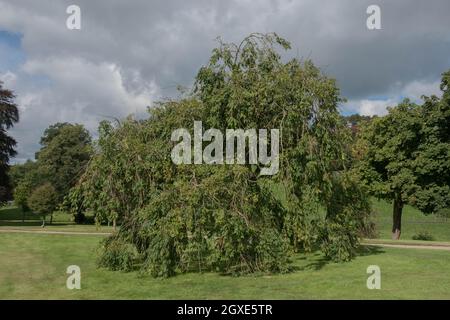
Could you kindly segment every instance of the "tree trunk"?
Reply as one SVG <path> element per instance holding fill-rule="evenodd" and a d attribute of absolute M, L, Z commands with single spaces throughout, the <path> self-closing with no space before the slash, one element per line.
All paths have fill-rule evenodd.
<path fill-rule="evenodd" d="M 403 203 L 401 199 L 401 196 L 396 196 L 394 200 L 393 209 L 393 220 L 392 235 L 392 239 L 394 240 L 398 240 L 400 239 L 401 229 L 401 221 L 402 215 Z"/>
<path fill-rule="evenodd" d="M 50 219 L 50 226 L 52 224 L 53 218 L 53 214 L 52 212 Z"/>
<path fill-rule="evenodd" d="M 113 230 L 116 231 L 116 219 L 114 219 L 113 222 Z"/>

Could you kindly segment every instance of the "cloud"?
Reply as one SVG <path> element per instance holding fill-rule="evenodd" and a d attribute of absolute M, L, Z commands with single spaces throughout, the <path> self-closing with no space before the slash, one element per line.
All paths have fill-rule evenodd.
<path fill-rule="evenodd" d="M 387 114 L 387 109 L 386 109 L 388 106 L 392 106 L 396 104 L 396 101 L 391 99 L 381 100 L 372 100 L 365 99 L 358 101 L 356 110 L 358 114 L 371 116 L 376 115 L 383 115 Z"/>
<path fill-rule="evenodd" d="M 440 81 L 432 81 L 428 82 L 423 80 L 419 81 L 415 80 L 401 87 L 398 82 L 391 91 L 389 97 L 368 99 L 360 99 L 350 100 L 342 105 L 341 109 L 345 114 L 356 113 L 363 115 L 383 115 L 387 114 L 387 107 L 392 107 L 400 103 L 403 99 L 407 98 L 416 103 L 421 103 L 422 99 L 422 96 L 429 96 L 434 95 L 439 97 L 443 94 L 440 90 Z"/>
<path fill-rule="evenodd" d="M 29 158 L 34 158 L 34 152 L 39 148 L 38 141 L 43 131 L 49 124 L 65 121 L 84 124 L 91 133 L 95 133 L 100 120 L 116 117 L 121 118 L 133 113 L 137 117 L 142 117 L 147 108 L 158 94 L 158 89 L 153 82 L 142 79 L 138 71 L 132 72 L 128 75 L 130 84 L 136 82 L 140 86 L 127 87 L 121 69 L 117 65 L 109 63 L 101 63 L 97 64 L 81 59 L 59 59 L 52 58 L 41 61 L 30 60 L 22 67 L 22 73 L 32 76 L 37 74 L 44 75 L 51 85 L 44 88 L 29 89 L 26 94 L 18 95 L 17 101 L 21 117 L 20 121 L 11 131 L 14 136 L 20 137 L 18 150 L 19 154 L 18 161 L 23 161 Z M 4 74 L 2 78 L 14 78 L 9 74 Z M 10 80 L 9 84 L 14 87 Z"/>
<path fill-rule="evenodd" d="M 368 113 L 383 112 L 385 105 L 398 100 L 403 94 L 418 98 L 422 93 L 433 92 L 441 73 L 450 67 L 450 20 L 448 16 L 450 4 L 449 0 L 434 0 L 432 5 L 418 0 L 376 1 L 381 8 L 382 30 L 369 31 L 366 27 L 366 7 L 373 3 L 369 0 L 316 1 L 312 0 L 257 1 L 183 0 L 161 1 L 134 0 L 125 2 L 121 0 L 76 1 L 81 8 L 82 30 L 67 30 L 66 25 L 66 8 L 74 2 L 67 0 L 0 0 L 0 29 L 16 35 L 21 47 L 13 47 L 0 35 L 0 75 L 9 72 L 16 77 L 8 83 L 18 94 L 18 102 L 22 104 L 21 123 L 12 131 L 19 143 L 19 158 L 26 158 L 38 148 L 37 142 L 42 132 L 48 125 L 58 121 L 82 122 L 94 130 L 98 121 L 105 115 L 121 117 L 129 113 L 142 113 L 146 106 L 156 100 L 175 95 L 177 85 L 190 86 L 199 68 L 206 63 L 212 50 L 217 44 L 216 37 L 220 36 L 226 41 L 238 42 L 251 32 L 276 32 L 291 41 L 293 49 L 282 56 L 287 59 L 291 57 L 310 58 L 328 75 L 334 77 L 349 103 L 343 110 L 361 110 Z"/>
<path fill-rule="evenodd" d="M 440 85 L 440 81 L 427 82 L 422 80 L 423 81 L 414 81 L 406 85 L 402 92 L 403 96 L 408 97 L 412 100 L 416 100 L 417 101 L 421 99 L 422 95 L 429 96 L 433 95 L 437 96 L 441 96 Z"/>
<path fill-rule="evenodd" d="M 17 75 L 14 73 L 10 71 L 8 71 L 0 75 L 0 81 L 3 82 L 4 86 L 7 88 L 14 87 L 16 84 L 17 79 Z"/>

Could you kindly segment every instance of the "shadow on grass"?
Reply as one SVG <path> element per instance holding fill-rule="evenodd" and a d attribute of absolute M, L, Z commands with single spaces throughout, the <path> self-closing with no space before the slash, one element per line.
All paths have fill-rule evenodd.
<path fill-rule="evenodd" d="M 294 270 L 292 271 L 297 271 L 314 270 L 316 271 L 321 269 L 326 265 L 332 261 L 327 258 L 322 254 L 320 252 L 316 252 L 311 255 L 311 256 L 300 259 L 307 263 L 303 265 L 298 265 L 294 266 Z"/>
<path fill-rule="evenodd" d="M 294 265 L 294 271 L 312 270 L 316 271 L 320 270 L 328 264 L 330 263 L 334 263 L 333 261 L 326 257 L 320 251 L 316 251 L 308 256 L 302 256 L 297 258 L 296 261 L 301 261 L 304 265 Z M 358 258 L 360 256 L 367 256 L 381 254 L 385 252 L 383 248 L 378 246 L 368 246 L 362 245 L 357 248 L 355 258 Z M 342 263 L 347 263 L 346 261 Z"/>
<path fill-rule="evenodd" d="M 358 249 L 357 250 L 357 256 L 365 256 L 374 255 L 378 254 L 385 253 L 385 251 L 383 247 L 377 246 L 364 245 L 360 245 Z"/>

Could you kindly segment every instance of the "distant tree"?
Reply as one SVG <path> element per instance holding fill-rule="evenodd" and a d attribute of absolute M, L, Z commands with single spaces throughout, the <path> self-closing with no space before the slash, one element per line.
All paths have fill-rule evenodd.
<path fill-rule="evenodd" d="M 13 196 L 15 205 L 19 207 L 22 211 L 22 220 L 24 220 L 26 211 L 29 210 L 27 202 L 32 190 L 46 182 L 46 178 L 43 174 L 37 162 L 29 160 L 22 164 L 15 164 L 11 166 L 8 173 L 11 181 L 11 185 L 14 189 Z"/>
<path fill-rule="evenodd" d="M 41 140 L 42 147 L 36 155 L 37 162 L 41 173 L 54 187 L 58 195 L 58 201 L 61 202 L 63 198 L 68 192 L 70 188 L 74 185 L 82 173 L 92 154 L 91 135 L 81 124 L 57 123 L 46 129 Z"/>
<path fill-rule="evenodd" d="M 58 195 L 54 187 L 50 183 L 46 183 L 38 187 L 33 191 L 28 199 L 27 204 L 30 209 L 35 213 L 39 214 L 42 218 L 43 222 L 42 226 L 45 227 L 45 220 L 46 216 L 50 214 L 51 218 L 57 206 L 58 202 Z M 52 224 L 52 218 L 50 222 Z"/>
<path fill-rule="evenodd" d="M 7 134 L 7 130 L 11 128 L 16 123 L 19 121 L 19 114 L 17 106 L 15 102 L 15 96 L 12 91 L 3 88 L 3 84 L 0 80 L 0 203 L 10 199 L 12 194 L 8 173 L 10 158 L 16 155 L 15 147 L 17 142 Z"/>
<path fill-rule="evenodd" d="M 424 105 L 418 105 L 406 99 L 396 107 L 389 109 L 388 115 L 375 119 L 364 133 L 362 140 L 359 145 L 365 152 L 359 165 L 359 169 L 364 179 L 374 194 L 380 197 L 393 200 L 393 216 L 392 239 L 400 239 L 402 211 L 405 204 L 410 204 L 416 207 L 426 214 L 435 213 L 441 209 L 450 206 L 450 94 L 449 85 L 450 71 L 443 74 L 442 84 L 443 96 L 440 100 L 436 96 L 424 97 Z"/>
<path fill-rule="evenodd" d="M 14 199 L 15 205 L 21 209 L 22 213 L 22 221 L 26 220 L 25 219 L 25 213 L 30 210 L 29 209 L 27 201 L 30 194 L 32 190 L 32 184 L 29 182 L 31 181 L 23 180 L 15 187 L 14 192 Z"/>
<path fill-rule="evenodd" d="M 28 180 L 37 181 L 38 169 L 38 165 L 36 161 L 28 160 L 23 163 L 19 163 L 11 165 L 8 173 L 9 175 L 11 186 L 14 188 L 20 184 L 24 180 Z M 40 184 L 39 182 L 34 185 Z"/>
<path fill-rule="evenodd" d="M 344 119 L 349 123 L 352 123 L 357 124 L 370 122 L 375 116 L 369 116 L 357 114 L 351 114 L 353 115 L 345 116 L 344 115 Z"/>

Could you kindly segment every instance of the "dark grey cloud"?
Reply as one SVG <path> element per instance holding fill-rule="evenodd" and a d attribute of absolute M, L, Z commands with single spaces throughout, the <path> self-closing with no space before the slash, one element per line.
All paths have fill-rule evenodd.
<path fill-rule="evenodd" d="M 450 67 L 450 0 L 421 1 L 417 0 L 305 1 L 229 1 L 207 0 L 174 1 L 70 0 L 0 0 L 0 29 L 22 34 L 21 47 L 26 60 L 18 67 L 0 70 L 0 75 L 18 92 L 23 121 L 12 131 L 21 145 L 19 158 L 25 158 L 33 155 L 42 130 L 54 121 L 79 121 L 95 131 L 96 123 L 105 116 L 124 116 L 130 113 L 143 113 L 146 106 L 157 100 L 174 94 L 177 85 L 189 86 L 200 66 L 207 62 L 210 52 L 216 46 L 215 37 L 220 36 L 226 41 L 238 42 L 250 32 L 276 32 L 291 41 L 293 48 L 285 57 L 297 56 L 311 59 L 329 75 L 336 78 L 343 94 L 350 102 L 342 108 L 347 112 L 382 113 L 386 105 L 394 103 L 407 94 L 417 98 L 422 94 L 436 93 L 440 74 Z M 82 12 L 82 31 L 69 31 L 65 26 L 67 5 L 78 4 Z M 382 29 L 371 31 L 366 28 L 366 9 L 371 3 L 381 6 Z M 0 44 L 0 57 L 5 55 Z"/>

